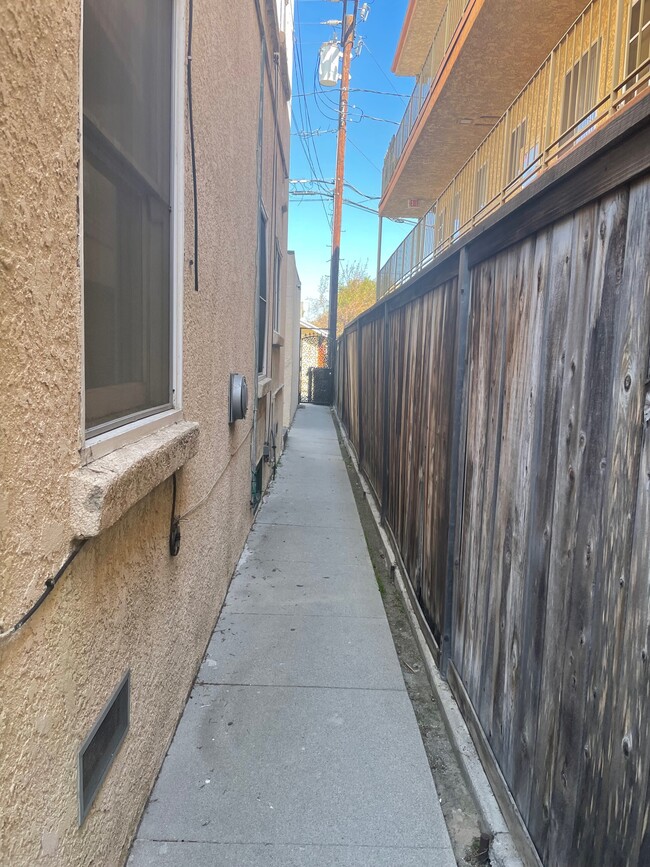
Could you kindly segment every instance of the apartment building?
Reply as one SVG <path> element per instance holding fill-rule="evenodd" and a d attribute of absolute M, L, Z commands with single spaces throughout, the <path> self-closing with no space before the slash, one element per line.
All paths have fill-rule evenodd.
<path fill-rule="evenodd" d="M 581 0 L 561 0 L 545 3 L 490 0 L 414 0 L 409 4 L 392 69 L 397 75 L 416 76 L 415 87 L 402 120 L 385 156 L 380 216 L 420 218 L 419 224 L 382 268 L 377 294 L 393 290 L 460 236 L 496 210 L 626 106 L 647 87 L 650 44 L 650 5 L 642 0 L 601 0 L 586 4 Z"/>
<path fill-rule="evenodd" d="M 233 5 L 193 0 L 6 0 L 0 26 L 2 257 L 1 343 L 5 381 L 0 428 L 0 863 L 19 865 L 119 865 L 125 856 L 211 633 L 261 496 L 282 449 L 285 315 L 289 131 L 293 0 L 249 0 Z"/>

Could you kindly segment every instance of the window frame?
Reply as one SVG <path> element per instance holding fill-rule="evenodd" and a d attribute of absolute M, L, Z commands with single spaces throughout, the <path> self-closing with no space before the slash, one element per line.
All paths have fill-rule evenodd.
<path fill-rule="evenodd" d="M 283 257 L 281 247 L 279 241 L 276 236 L 275 240 L 274 255 L 273 308 L 272 326 L 274 333 L 281 334 L 280 326 L 281 312 L 281 278 Z"/>
<path fill-rule="evenodd" d="M 643 40 L 643 35 L 646 30 L 650 30 L 650 18 L 644 23 L 641 13 L 650 11 L 650 0 L 632 0 L 629 7 L 627 26 L 627 34 L 625 52 L 624 78 L 628 79 L 641 64 L 646 62 L 643 58 L 639 58 L 640 50 Z M 637 74 L 625 87 L 625 92 L 634 91 L 631 95 L 635 96 L 645 88 L 650 87 L 650 82 L 646 82 L 637 91 L 636 87 L 640 74 Z M 639 18 L 637 30 L 632 31 L 634 9 L 638 5 Z M 631 57 L 633 49 L 635 54 L 634 64 Z M 632 45 L 636 40 L 636 46 Z"/>
<path fill-rule="evenodd" d="M 268 343 L 269 345 L 268 334 L 270 321 L 269 312 L 269 246 L 268 242 L 269 226 L 269 218 L 264 204 L 260 201 L 258 211 L 258 238 L 256 287 L 255 304 L 256 302 L 255 319 L 256 324 L 255 337 L 257 372 L 258 379 L 264 379 L 267 375 Z M 260 318 L 261 301 L 264 301 L 264 326 L 262 330 Z M 264 265 L 264 280 L 265 294 L 262 298 L 262 261 Z M 260 348 L 260 342 L 263 333 L 263 344 Z M 262 239 L 264 243 L 263 258 L 262 255 Z"/>
<path fill-rule="evenodd" d="M 84 30 L 84 3 L 81 4 L 79 74 L 79 145 L 80 149 L 78 191 L 80 204 L 78 245 L 80 268 L 81 315 L 80 332 L 81 367 L 80 438 L 80 454 L 83 464 L 96 459 L 182 418 L 182 321 L 184 242 L 184 123 L 185 101 L 185 3 L 181 0 L 173 0 L 172 39 L 172 82 L 170 140 L 171 193 L 170 250 L 171 254 L 170 275 L 170 406 L 160 410 L 144 411 L 117 420 L 110 430 L 89 434 L 86 427 L 85 340 L 84 317 L 84 160 L 83 34 Z"/>
<path fill-rule="evenodd" d="M 560 116 L 560 127 L 559 150 L 577 144 L 593 131 L 598 112 L 597 107 L 592 109 L 585 115 L 580 114 L 580 103 L 589 101 L 590 91 L 592 105 L 597 105 L 599 88 L 601 84 L 602 46 L 602 37 L 598 36 L 566 71 L 562 80 L 562 96 Z M 584 81 L 580 78 L 584 73 Z"/>

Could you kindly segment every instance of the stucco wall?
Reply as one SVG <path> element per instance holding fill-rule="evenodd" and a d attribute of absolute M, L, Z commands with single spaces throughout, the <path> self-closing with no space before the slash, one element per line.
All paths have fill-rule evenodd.
<path fill-rule="evenodd" d="M 191 268 L 193 229 L 189 143 L 186 137 L 183 393 L 185 418 L 200 423 L 200 452 L 179 473 L 177 512 L 183 516 L 180 556 L 170 559 L 168 545 L 172 484 L 166 480 L 107 531 L 90 541 L 39 611 L 20 632 L 0 645 L 0 863 L 14 866 L 122 864 L 221 605 L 252 519 L 250 505 L 252 413 L 245 421 L 228 426 L 228 374 L 236 370 L 255 380 L 254 334 L 257 204 L 257 130 L 261 46 L 255 0 L 239 4 L 236 16 L 224 4 L 195 0 L 193 74 L 199 207 L 200 291 L 195 294 Z M 69 476 L 81 463 L 81 285 L 78 218 L 80 1 L 73 0 L 6 0 L 0 22 L 0 94 L 7 123 L 0 128 L 1 263 L 2 267 L 1 347 L 5 377 L 0 418 L 0 618 L 3 630 L 16 621 L 34 601 L 46 580 L 65 558 L 71 541 Z M 77 751 L 126 670 L 131 672 L 131 723 L 129 733 L 83 825 L 78 828 Z M 285 110 L 281 136 L 289 148 Z M 269 142 L 264 140 L 264 164 L 269 166 Z"/>
<path fill-rule="evenodd" d="M 297 409 L 299 393 L 300 335 L 301 284 L 296 265 L 296 260 L 294 251 L 288 251 L 285 328 L 285 364 L 284 385 L 285 389 L 284 424 L 286 428 L 290 427 Z"/>

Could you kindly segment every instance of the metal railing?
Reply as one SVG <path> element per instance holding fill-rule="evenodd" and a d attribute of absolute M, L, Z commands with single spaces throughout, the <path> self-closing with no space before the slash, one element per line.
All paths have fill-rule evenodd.
<path fill-rule="evenodd" d="M 385 190 L 393 174 L 396 165 L 404 149 L 424 103 L 440 70 L 442 62 L 464 12 L 471 0 L 449 0 L 444 10 L 427 57 L 418 76 L 406 109 L 397 131 L 391 140 L 384 161 L 382 175 L 382 190 Z"/>
<path fill-rule="evenodd" d="M 378 298 L 396 289 L 424 267 L 466 232 L 498 208 L 645 89 L 650 82 L 650 0 L 592 0 L 488 135 L 423 217 L 390 257 L 378 275 Z"/>

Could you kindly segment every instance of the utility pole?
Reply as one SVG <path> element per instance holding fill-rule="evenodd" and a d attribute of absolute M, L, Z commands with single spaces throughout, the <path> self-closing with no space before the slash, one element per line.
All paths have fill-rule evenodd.
<path fill-rule="evenodd" d="M 332 232 L 332 244 L 329 293 L 329 327 L 327 361 L 328 366 L 332 371 L 332 400 L 334 393 L 338 299 L 339 268 L 345 156 L 350 68 L 358 4 L 358 0 L 354 0 L 353 10 L 352 14 L 347 14 L 347 0 L 345 0 L 342 27 L 343 59 L 341 81 L 334 195 Z"/>

